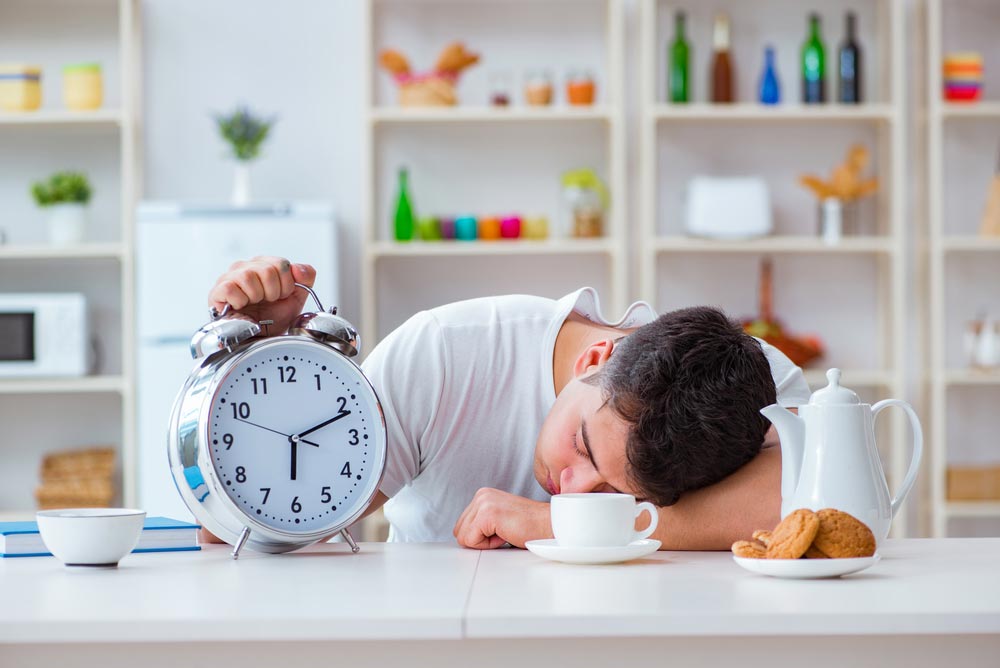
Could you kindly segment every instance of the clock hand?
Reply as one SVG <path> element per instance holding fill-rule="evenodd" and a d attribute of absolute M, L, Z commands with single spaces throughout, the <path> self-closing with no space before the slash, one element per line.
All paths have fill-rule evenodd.
<path fill-rule="evenodd" d="M 301 437 L 316 431 L 338 420 L 351 414 L 351 411 L 342 411 L 332 418 L 299 433 L 298 436 L 301 440 Z"/>
<path fill-rule="evenodd" d="M 290 480 L 296 480 L 297 464 L 297 447 L 298 439 L 290 438 L 289 441 L 291 445 L 291 463 Z"/>
<path fill-rule="evenodd" d="M 287 438 L 291 438 L 291 435 L 287 434 L 241 418 L 236 418 L 237 420 L 248 424 L 283 436 Z M 299 441 L 312 445 L 319 448 L 319 444 L 311 441 L 299 438 Z"/>

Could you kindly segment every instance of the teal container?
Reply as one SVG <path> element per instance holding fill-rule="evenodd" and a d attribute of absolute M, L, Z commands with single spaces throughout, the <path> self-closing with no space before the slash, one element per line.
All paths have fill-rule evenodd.
<path fill-rule="evenodd" d="M 455 219 L 455 233 L 456 239 L 466 241 L 475 241 L 477 238 L 477 219 L 472 216 L 461 216 Z"/>

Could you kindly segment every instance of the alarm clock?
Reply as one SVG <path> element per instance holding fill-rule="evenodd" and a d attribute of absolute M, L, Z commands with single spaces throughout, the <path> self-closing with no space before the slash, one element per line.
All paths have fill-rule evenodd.
<path fill-rule="evenodd" d="M 169 466 L 178 491 L 197 521 L 214 535 L 234 546 L 233 559 L 244 546 L 257 551 L 282 554 L 330 538 L 339 532 L 354 552 L 359 551 L 347 528 L 362 515 L 378 491 L 386 459 L 386 428 L 378 396 L 354 360 L 360 345 L 358 331 L 333 308 L 326 312 L 315 293 L 307 285 L 295 284 L 310 293 L 319 310 L 300 314 L 286 333 L 268 338 L 266 329 L 273 321 L 255 321 L 245 315 L 212 309 L 212 320 L 198 330 L 191 340 L 191 355 L 198 361 L 174 401 L 168 432 Z"/>

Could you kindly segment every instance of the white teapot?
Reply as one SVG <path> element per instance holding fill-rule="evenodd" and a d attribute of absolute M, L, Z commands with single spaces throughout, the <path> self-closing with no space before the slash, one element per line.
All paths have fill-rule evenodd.
<path fill-rule="evenodd" d="M 922 454 L 922 432 L 919 420 L 909 404 L 893 398 L 872 405 L 863 404 L 855 392 L 840 386 L 841 370 L 833 368 L 826 373 L 830 385 L 813 393 L 809 403 L 799 407 L 797 415 L 774 403 L 760 411 L 775 425 L 780 439 L 782 456 L 781 513 L 782 519 L 797 508 L 821 509 L 833 508 L 849 513 L 868 525 L 879 543 L 888 536 L 891 522 L 916 479 Z M 875 440 L 874 421 L 880 410 L 890 406 L 897 406 L 905 410 L 910 420 L 913 442 L 910 466 L 895 498 L 891 499 Z"/>

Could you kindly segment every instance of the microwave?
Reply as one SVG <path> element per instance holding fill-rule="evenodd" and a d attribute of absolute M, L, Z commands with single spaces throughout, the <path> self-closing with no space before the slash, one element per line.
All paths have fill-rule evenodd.
<path fill-rule="evenodd" d="M 88 335 L 86 301 L 84 295 L 77 293 L 0 293 L 0 377 L 81 376 L 88 372 Z"/>

